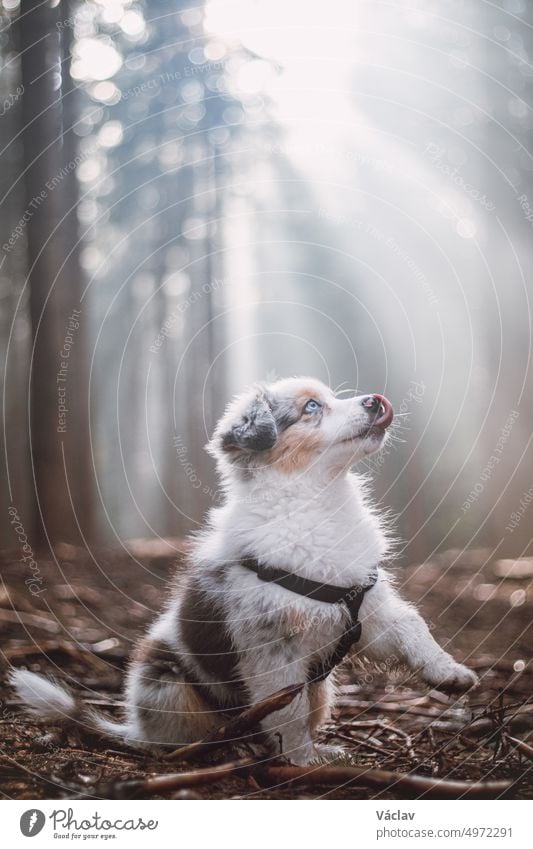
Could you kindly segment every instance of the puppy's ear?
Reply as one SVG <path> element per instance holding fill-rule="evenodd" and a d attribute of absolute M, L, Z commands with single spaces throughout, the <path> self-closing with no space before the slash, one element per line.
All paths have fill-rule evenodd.
<path fill-rule="evenodd" d="M 237 449 L 253 451 L 263 451 L 272 448 L 276 442 L 278 435 L 278 429 L 271 409 L 264 393 L 260 392 L 231 406 L 217 427 L 213 441 L 220 448 L 224 451 L 231 451 Z"/>

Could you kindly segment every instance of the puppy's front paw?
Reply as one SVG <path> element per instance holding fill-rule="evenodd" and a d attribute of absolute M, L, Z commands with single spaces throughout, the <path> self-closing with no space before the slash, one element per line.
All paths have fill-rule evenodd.
<path fill-rule="evenodd" d="M 343 747 L 329 744 L 319 743 L 315 744 L 316 753 L 316 757 L 323 761 L 329 761 L 333 762 L 346 757 L 346 752 Z"/>
<path fill-rule="evenodd" d="M 465 666 L 457 663 L 450 658 L 450 662 L 443 664 L 432 664 L 425 667 L 423 671 L 423 676 L 425 681 L 435 688 L 451 694 L 457 694 L 464 693 L 478 685 L 479 681 L 477 674 Z"/>
<path fill-rule="evenodd" d="M 308 744 L 296 747 L 286 754 L 285 756 L 292 764 L 300 766 L 305 766 L 313 762 L 316 762 L 320 755 L 315 746 L 311 744 Z"/>

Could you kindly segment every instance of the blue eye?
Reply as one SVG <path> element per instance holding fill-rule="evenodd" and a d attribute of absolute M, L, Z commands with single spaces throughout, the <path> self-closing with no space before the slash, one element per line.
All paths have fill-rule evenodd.
<path fill-rule="evenodd" d="M 307 403 L 304 409 L 304 413 L 312 413 L 316 412 L 321 409 L 322 405 L 314 399 L 310 399 Z"/>

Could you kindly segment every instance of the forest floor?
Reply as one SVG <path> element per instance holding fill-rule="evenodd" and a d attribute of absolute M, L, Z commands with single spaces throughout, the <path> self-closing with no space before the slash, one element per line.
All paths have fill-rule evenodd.
<path fill-rule="evenodd" d="M 397 570 L 397 579 L 403 595 L 417 603 L 438 641 L 481 674 L 481 686 L 467 698 L 455 700 L 404 676 L 347 667 L 332 723 L 323 731 L 323 740 L 345 748 L 340 765 L 359 768 L 353 773 L 328 774 L 310 765 L 296 783 L 290 775 L 250 765 L 250 746 L 226 744 L 185 763 L 169 763 L 91 736 L 82 726 L 70 728 L 46 727 L 24 716 L 4 680 L 8 664 L 50 674 L 67 683 L 86 701 L 114 717 L 120 716 L 122 682 L 132 644 L 160 607 L 181 546 L 180 541 L 130 542 L 128 550 L 88 552 L 63 544 L 56 548 L 57 563 L 39 559 L 38 583 L 29 590 L 27 569 L 19 551 L 0 554 L 0 633 L 2 685 L 0 711 L 0 789 L 4 798 L 57 798 L 151 796 L 155 798 L 318 798 L 351 799 L 462 795 L 467 791 L 447 782 L 507 781 L 479 792 L 490 797 L 533 798 L 533 667 L 530 661 L 532 641 L 533 560 L 488 562 L 486 551 L 447 552 L 426 563 Z M 150 778 L 169 773 L 195 773 L 161 790 Z M 430 780 L 417 788 L 399 778 L 405 774 Z M 222 777 L 211 767 L 232 762 L 239 764 Z M 129 779 L 149 780 L 140 788 L 119 783 Z M 430 779 L 443 779 L 436 790 Z"/>

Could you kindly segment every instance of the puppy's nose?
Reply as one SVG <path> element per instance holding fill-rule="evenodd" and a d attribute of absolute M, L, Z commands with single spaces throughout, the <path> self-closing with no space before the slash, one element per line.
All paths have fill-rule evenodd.
<path fill-rule="evenodd" d="M 369 414 L 375 417 L 372 424 L 380 426 L 385 428 L 389 426 L 393 420 L 394 412 L 391 404 L 386 397 L 379 394 L 364 396 L 361 401 L 362 406 L 366 409 Z"/>

